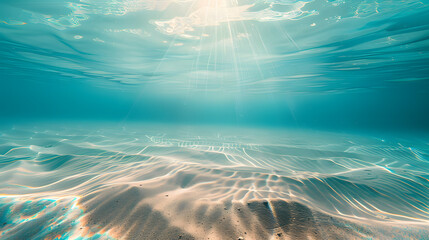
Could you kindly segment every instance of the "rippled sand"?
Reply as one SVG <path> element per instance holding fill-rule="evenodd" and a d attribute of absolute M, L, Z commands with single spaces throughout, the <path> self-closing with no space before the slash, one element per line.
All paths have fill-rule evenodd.
<path fill-rule="evenodd" d="M 217 130 L 209 127 L 192 129 L 181 126 L 157 126 L 151 125 L 120 127 L 116 125 L 69 126 L 45 126 L 40 128 L 26 127 L 2 128 L 0 138 L 0 239 L 394 239 L 429 239 L 429 182 L 428 141 L 370 137 L 322 132 L 249 129 L 234 130 L 230 129 Z"/>

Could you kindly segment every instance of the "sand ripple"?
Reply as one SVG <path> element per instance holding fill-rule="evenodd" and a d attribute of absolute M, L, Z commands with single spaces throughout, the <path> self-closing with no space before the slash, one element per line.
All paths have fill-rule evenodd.
<path fill-rule="evenodd" d="M 0 229 L 1 239 L 54 239 L 59 237 L 77 239 L 108 239 L 112 238 L 143 239 L 255 239 L 388 239 L 394 236 L 415 239 L 425 239 L 429 222 L 429 180 L 428 143 L 422 140 L 397 139 L 299 131 L 255 130 L 256 129 L 234 130 L 195 129 L 148 126 L 120 128 L 116 126 L 80 127 L 50 127 L 36 129 L 23 127 L 2 130 L 0 137 L 0 215 L 3 222 Z"/>

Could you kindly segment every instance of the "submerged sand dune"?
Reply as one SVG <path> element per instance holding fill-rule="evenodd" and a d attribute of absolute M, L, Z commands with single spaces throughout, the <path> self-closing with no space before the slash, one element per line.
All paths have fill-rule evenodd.
<path fill-rule="evenodd" d="M 217 131 L 209 128 L 193 129 L 163 126 L 145 126 L 121 128 L 110 126 L 86 127 L 48 127 L 35 129 L 22 127 L 2 130 L 0 137 L 0 239 L 394 239 L 429 239 L 429 179 L 428 144 L 422 140 L 380 138 L 320 132 L 245 129 Z"/>

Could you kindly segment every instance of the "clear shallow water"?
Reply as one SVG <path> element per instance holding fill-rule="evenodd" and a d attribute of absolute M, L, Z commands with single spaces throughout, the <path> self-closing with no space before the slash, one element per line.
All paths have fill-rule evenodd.
<path fill-rule="evenodd" d="M 428 239 L 428 191 L 429 14 L 428 1 L 323 0 L 289 1 L 168 0 L 164 1 L 138 0 L 87 0 L 51 1 L 3 0 L 0 4 L 0 219 L 0 239 L 238 239 L 424 239 Z"/>

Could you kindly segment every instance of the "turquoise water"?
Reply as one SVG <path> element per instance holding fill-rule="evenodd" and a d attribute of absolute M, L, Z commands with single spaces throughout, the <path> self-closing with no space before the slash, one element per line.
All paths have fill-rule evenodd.
<path fill-rule="evenodd" d="M 331 1 L 319 0 L 307 1 L 216 1 L 212 0 L 190 1 L 48 1 L 36 2 L 14 0 L 1 2 L 1 32 L 0 36 L 2 117 L 10 118 L 73 119 L 101 119 L 167 122 L 199 123 L 330 128 L 370 128 L 391 130 L 400 129 L 427 130 L 428 50 L 428 14 L 427 1 Z"/>
<path fill-rule="evenodd" d="M 429 239 L 429 103 L 429 0 L 403 0 L 143 0 L 1 0 L 0 8 L 0 239 L 355 239 Z"/>

